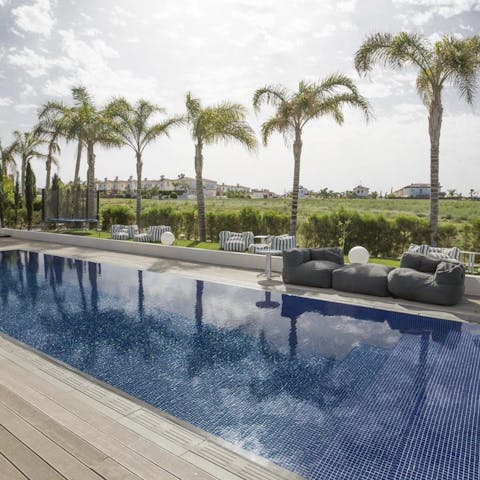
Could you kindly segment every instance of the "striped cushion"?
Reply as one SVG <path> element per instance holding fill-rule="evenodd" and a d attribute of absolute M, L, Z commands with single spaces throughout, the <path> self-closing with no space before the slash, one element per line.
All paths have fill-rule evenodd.
<path fill-rule="evenodd" d="M 272 243 L 272 247 L 271 245 L 272 250 L 277 250 L 282 251 L 296 247 L 296 236 L 282 235 L 281 236 L 277 236 L 273 238 Z"/>
<path fill-rule="evenodd" d="M 129 238 L 134 238 L 134 234 L 135 235 L 139 233 L 139 229 L 137 225 L 130 225 L 126 227 L 129 235 Z"/>
<path fill-rule="evenodd" d="M 460 256 L 460 249 L 457 247 L 448 248 L 434 247 L 429 247 L 427 255 L 434 258 L 443 259 L 452 259 L 459 260 Z"/>
<path fill-rule="evenodd" d="M 408 249 L 409 252 L 423 254 L 423 255 L 427 255 L 430 247 L 427 245 L 421 244 L 423 245 L 410 244 L 409 248 Z"/>
<path fill-rule="evenodd" d="M 266 243 L 259 243 L 257 244 L 250 244 L 248 249 L 250 253 L 257 254 L 262 254 L 264 251 L 269 249 L 270 248 L 270 244 Z"/>
<path fill-rule="evenodd" d="M 125 225 L 119 224 L 113 224 L 111 227 L 110 232 L 112 236 L 115 232 L 124 230 L 126 227 Z"/>
<path fill-rule="evenodd" d="M 254 242 L 254 236 L 253 232 L 247 231 L 249 232 L 242 232 L 242 236 L 245 244 L 245 250 L 247 250 L 248 246 Z"/>
<path fill-rule="evenodd" d="M 133 240 L 136 242 L 150 242 L 150 237 L 148 233 L 142 233 L 134 235 Z"/>
<path fill-rule="evenodd" d="M 112 234 L 112 239 L 117 240 L 128 240 L 129 236 L 128 231 L 124 230 L 118 230 L 113 233 Z"/>
<path fill-rule="evenodd" d="M 148 232 L 150 239 L 151 242 L 160 242 L 161 240 L 161 236 L 164 232 L 169 231 L 171 232 L 171 227 L 169 226 L 162 225 L 160 226 L 150 226 Z"/>
<path fill-rule="evenodd" d="M 242 252 L 246 250 L 245 240 L 241 239 L 230 239 L 226 241 L 224 246 L 224 250 L 229 251 Z"/>
<path fill-rule="evenodd" d="M 228 239 L 232 232 L 228 231 L 220 231 L 219 234 L 219 243 L 220 249 L 224 249 L 225 243 Z"/>

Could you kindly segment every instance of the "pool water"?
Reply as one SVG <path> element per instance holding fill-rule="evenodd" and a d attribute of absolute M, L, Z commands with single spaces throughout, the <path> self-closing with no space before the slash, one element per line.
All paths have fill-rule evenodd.
<path fill-rule="evenodd" d="M 432 479 L 478 480 L 480 476 L 480 325 L 448 321 L 229 286 L 160 273 L 148 272 L 22 251 L 0 252 L 0 331 L 175 416 L 310 479 Z"/>

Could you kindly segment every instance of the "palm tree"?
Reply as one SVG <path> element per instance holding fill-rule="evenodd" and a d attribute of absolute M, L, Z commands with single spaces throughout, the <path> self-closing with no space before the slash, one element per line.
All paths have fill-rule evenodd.
<path fill-rule="evenodd" d="M 3 176 L 6 176 L 8 173 L 8 167 L 12 167 L 15 168 L 16 166 L 15 158 L 15 154 L 17 150 L 17 143 L 13 142 L 9 145 L 7 147 L 3 147 L 0 140 L 0 167 L 2 171 Z"/>
<path fill-rule="evenodd" d="M 107 113 L 113 121 L 114 128 L 122 143 L 132 148 L 135 153 L 136 161 L 137 182 L 136 189 L 136 223 L 140 226 L 140 220 L 142 193 L 142 173 L 143 163 L 142 156 L 145 149 L 148 145 L 162 135 L 168 135 L 171 127 L 177 125 L 182 122 L 182 118 L 172 118 L 156 123 L 151 123 L 152 117 L 157 114 L 164 113 L 163 109 L 143 99 L 138 100 L 135 105 L 129 104 L 125 98 L 120 98 L 112 101 L 105 109 Z"/>
<path fill-rule="evenodd" d="M 225 101 L 216 105 L 203 108 L 199 99 L 188 93 L 186 97 L 186 104 L 187 114 L 185 119 L 190 128 L 191 135 L 195 143 L 195 157 L 196 191 L 200 241 L 206 241 L 205 203 L 202 177 L 203 163 L 203 146 L 235 140 L 250 150 L 255 150 L 257 142 L 253 130 L 245 120 L 245 109 L 242 105 Z"/>
<path fill-rule="evenodd" d="M 74 178 L 74 187 L 79 186 L 79 170 L 83 147 L 87 148 L 87 201 L 88 209 L 86 213 L 88 218 L 95 218 L 95 146 L 100 144 L 105 147 L 120 146 L 120 140 L 113 127 L 113 122 L 108 116 L 105 110 L 97 107 L 87 89 L 82 86 L 72 88 L 72 95 L 74 102 L 73 107 L 69 107 L 61 102 L 51 102 L 44 107 L 47 112 L 60 118 L 64 135 L 69 140 L 78 140 L 77 157 Z"/>
<path fill-rule="evenodd" d="M 417 91 L 429 113 L 430 161 L 430 182 L 431 186 L 430 203 L 430 218 L 431 244 L 436 247 L 438 239 L 439 168 L 439 149 L 441 128 L 443 112 L 442 99 L 443 88 L 448 84 L 455 86 L 461 98 L 465 99 L 468 104 L 472 104 L 473 99 L 480 69 L 480 37 L 476 36 L 465 39 L 458 39 L 448 35 L 431 45 L 423 36 L 412 33 L 402 32 L 394 36 L 388 33 L 377 33 L 368 37 L 363 43 L 355 55 L 355 67 L 360 74 L 366 74 L 371 71 L 376 63 L 398 69 L 412 64 L 418 71 L 416 82 Z"/>
<path fill-rule="evenodd" d="M 46 176 L 45 189 L 49 191 L 51 180 L 51 170 L 52 164 L 58 167 L 58 158 L 55 156 L 60 154 L 61 150 L 58 141 L 60 136 L 64 134 L 65 130 L 62 116 L 59 111 L 52 110 L 49 103 L 43 106 L 39 114 L 39 121 L 34 131 L 48 143 L 48 152 L 46 158 Z"/>
<path fill-rule="evenodd" d="M 364 114 L 367 121 L 370 115 L 370 107 L 368 101 L 359 93 L 357 88 L 350 78 L 341 74 L 334 74 L 327 77 L 319 83 L 299 82 L 298 91 L 289 93 L 284 87 L 268 85 L 259 89 L 254 93 L 253 102 L 254 109 L 258 112 L 262 104 L 271 104 L 275 109 L 274 115 L 262 124 L 262 136 L 263 142 L 266 146 L 270 137 L 275 132 L 282 133 L 286 141 L 293 139 L 294 170 L 291 209 L 290 235 L 296 235 L 300 169 L 302 146 L 302 137 L 303 129 L 309 121 L 330 114 L 338 124 L 343 124 L 344 118 L 342 107 L 351 106 L 359 108 Z"/>
<path fill-rule="evenodd" d="M 21 181 L 20 186 L 22 194 L 25 194 L 25 179 L 27 163 L 34 158 L 45 159 L 47 156 L 39 151 L 39 147 L 43 146 L 46 142 L 36 131 L 22 133 L 18 131 L 13 131 L 14 134 L 16 146 L 15 152 L 21 156 L 21 171 L 20 175 Z"/>

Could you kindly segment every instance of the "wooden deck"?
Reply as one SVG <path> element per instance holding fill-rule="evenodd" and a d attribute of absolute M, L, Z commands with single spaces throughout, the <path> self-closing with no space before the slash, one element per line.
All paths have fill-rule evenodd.
<path fill-rule="evenodd" d="M 282 469 L 259 457 L 232 448 L 225 442 L 130 399 L 5 338 L 0 335 L 0 480 L 7 480 L 184 480 L 265 480 L 300 479 L 297 475 Z"/>

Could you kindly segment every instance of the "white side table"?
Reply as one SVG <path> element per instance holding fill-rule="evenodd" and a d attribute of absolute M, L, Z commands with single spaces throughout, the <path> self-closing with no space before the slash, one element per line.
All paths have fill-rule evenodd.
<path fill-rule="evenodd" d="M 279 250 L 265 249 L 260 252 L 260 253 L 265 255 L 266 260 L 265 269 L 265 275 L 268 280 L 269 280 L 273 277 L 272 268 L 272 255 L 281 255 L 282 252 Z"/>

